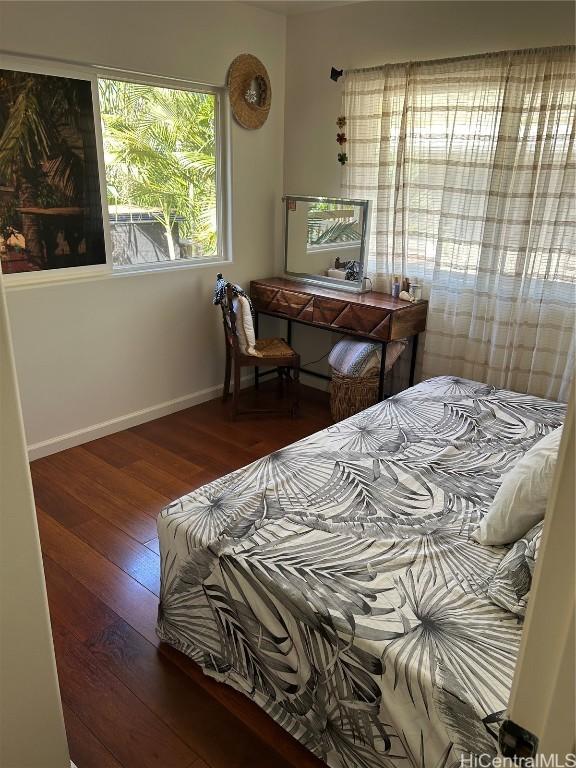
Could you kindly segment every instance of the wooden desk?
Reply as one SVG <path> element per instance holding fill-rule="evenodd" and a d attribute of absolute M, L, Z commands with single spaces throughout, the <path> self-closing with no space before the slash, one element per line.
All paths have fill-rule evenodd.
<path fill-rule="evenodd" d="M 287 341 L 291 344 L 292 323 L 295 322 L 378 342 L 382 345 L 382 351 L 379 387 L 379 400 L 383 395 L 386 350 L 387 342 L 412 337 L 410 376 L 410 385 L 413 385 L 418 339 L 418 334 L 425 330 L 428 302 L 423 300 L 413 303 L 394 298 L 388 294 L 372 291 L 360 294 L 318 286 L 290 279 L 275 277 L 250 282 L 250 293 L 256 316 L 256 334 L 258 330 L 258 315 L 262 314 L 286 319 L 288 324 Z M 321 374 L 301 368 L 306 373 L 324 378 L 329 378 Z"/>

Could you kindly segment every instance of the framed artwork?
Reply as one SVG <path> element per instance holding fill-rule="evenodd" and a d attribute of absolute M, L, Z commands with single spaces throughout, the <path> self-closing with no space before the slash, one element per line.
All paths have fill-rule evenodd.
<path fill-rule="evenodd" d="M 0 260 L 4 274 L 105 265 L 107 261 L 102 206 L 102 182 L 99 165 L 96 123 L 98 119 L 95 78 L 44 73 L 0 68 Z"/>

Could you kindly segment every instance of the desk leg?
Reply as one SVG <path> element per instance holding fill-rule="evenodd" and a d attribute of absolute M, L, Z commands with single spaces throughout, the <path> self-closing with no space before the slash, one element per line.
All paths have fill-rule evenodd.
<path fill-rule="evenodd" d="M 412 346 L 411 359 L 409 381 L 409 385 L 410 387 L 414 385 L 414 379 L 415 369 L 417 354 L 419 334 L 417 334 L 412 337 Z"/>
<path fill-rule="evenodd" d="M 289 318 L 287 321 L 287 339 L 286 339 L 288 344 L 291 345 L 292 341 L 292 322 Z"/>
<path fill-rule="evenodd" d="M 255 338 L 258 339 L 259 337 L 259 315 L 257 311 L 255 311 L 254 316 L 254 326 Z M 254 366 L 254 385 L 255 389 L 259 389 L 259 370 L 258 366 Z"/>
<path fill-rule="evenodd" d="M 383 400 L 384 385 L 385 371 L 386 360 L 387 342 L 382 342 L 381 357 L 381 362 L 379 374 L 378 397 L 379 402 Z"/>

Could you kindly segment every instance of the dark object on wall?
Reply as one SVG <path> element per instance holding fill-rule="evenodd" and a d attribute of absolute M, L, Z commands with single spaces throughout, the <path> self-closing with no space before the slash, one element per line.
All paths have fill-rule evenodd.
<path fill-rule="evenodd" d="M 14 231 L 18 232 L 17 245 L 13 245 L 14 237 L 4 239 L 0 249 L 3 263 L 8 264 L 15 255 L 12 251 L 16 248 L 21 263 L 18 271 L 32 271 L 102 264 L 106 262 L 91 80 L 86 80 L 3 69 L 0 73 L 0 177 L 3 181 L 0 197 L 0 232 Z"/>
<path fill-rule="evenodd" d="M 346 117 L 342 115 L 337 118 L 336 123 L 337 127 L 339 128 L 339 132 L 337 133 L 336 140 L 341 149 L 341 150 L 338 154 L 338 161 L 342 166 L 347 162 L 348 158 L 347 154 L 344 150 L 344 146 L 347 142 L 347 138 L 346 134 L 343 129 L 344 129 L 347 123 Z"/>
<path fill-rule="evenodd" d="M 251 54 L 241 54 L 233 60 L 228 72 L 227 81 L 231 106 L 235 120 L 243 127 L 249 129 L 260 128 L 265 122 L 269 114 L 271 103 L 271 86 L 269 77 L 266 69 L 261 61 Z"/>
<path fill-rule="evenodd" d="M 330 74 L 330 78 L 335 82 L 337 82 L 339 78 L 343 75 L 343 70 L 341 69 L 339 70 L 333 67 L 332 66 Z"/>

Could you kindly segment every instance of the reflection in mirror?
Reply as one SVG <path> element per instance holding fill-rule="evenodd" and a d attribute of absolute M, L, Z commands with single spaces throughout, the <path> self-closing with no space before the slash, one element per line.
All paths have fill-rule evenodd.
<path fill-rule="evenodd" d="M 285 233 L 286 263 L 285 267 L 287 274 L 305 279 L 323 282 L 334 286 L 357 291 L 361 290 L 364 267 L 364 253 L 367 237 L 369 201 L 323 198 L 286 196 L 286 228 Z"/>

